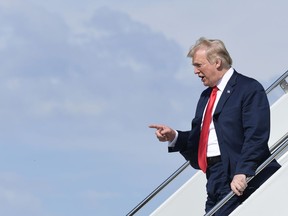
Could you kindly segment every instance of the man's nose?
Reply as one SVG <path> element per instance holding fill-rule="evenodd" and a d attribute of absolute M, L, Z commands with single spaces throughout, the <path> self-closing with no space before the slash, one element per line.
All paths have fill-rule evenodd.
<path fill-rule="evenodd" d="M 196 67 L 194 67 L 194 74 L 198 74 L 200 72 L 198 68 Z"/>

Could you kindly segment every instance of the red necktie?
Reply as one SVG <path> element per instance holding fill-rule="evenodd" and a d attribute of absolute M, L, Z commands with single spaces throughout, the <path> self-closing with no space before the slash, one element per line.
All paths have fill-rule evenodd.
<path fill-rule="evenodd" d="M 198 162 L 199 166 L 204 173 L 206 173 L 207 165 L 207 148 L 209 132 L 209 129 L 212 118 L 212 113 L 213 107 L 216 97 L 218 89 L 215 85 L 212 90 L 208 104 L 206 108 L 206 109 L 202 126 L 202 128 L 200 136 L 198 154 Z"/>

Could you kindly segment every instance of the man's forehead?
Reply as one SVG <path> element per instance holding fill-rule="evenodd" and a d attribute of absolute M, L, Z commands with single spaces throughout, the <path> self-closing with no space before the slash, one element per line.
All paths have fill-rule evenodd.
<path fill-rule="evenodd" d="M 199 63 L 205 61 L 207 61 L 206 52 L 207 51 L 203 49 L 201 50 L 197 50 L 194 54 L 192 58 L 192 62 L 193 64 L 199 62 Z"/>

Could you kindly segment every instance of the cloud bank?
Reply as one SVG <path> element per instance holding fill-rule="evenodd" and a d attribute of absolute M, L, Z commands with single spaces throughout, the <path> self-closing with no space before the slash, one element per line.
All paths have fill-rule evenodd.
<path fill-rule="evenodd" d="M 47 211 L 54 215 L 67 215 L 68 205 L 77 207 L 70 215 L 95 215 L 95 211 L 107 212 L 107 215 L 113 215 L 113 210 L 92 203 L 87 207 L 87 200 L 97 200 L 101 204 L 101 198 L 124 205 L 125 190 L 120 190 L 121 186 L 128 188 L 137 183 L 133 178 L 127 179 L 131 169 L 135 169 L 131 160 L 141 159 L 140 164 L 150 163 L 143 152 L 154 138 L 153 132 L 146 128 L 153 121 L 175 121 L 176 116 L 181 119 L 185 105 L 192 103 L 181 93 L 189 88 L 179 85 L 180 80 L 177 74 L 185 65 L 183 50 L 176 42 L 168 39 L 160 33 L 152 31 L 149 27 L 134 20 L 127 14 L 104 7 L 97 9 L 91 19 L 81 24 L 82 32 L 76 32 L 57 14 L 35 5 L 26 5 L 22 7 L 1 4 L 0 13 L 0 55 L 2 63 L 0 65 L 0 95 L 2 103 L 0 110 L 1 124 L 0 122 L 2 146 L 7 154 L 1 160 L 8 166 L 5 168 L 27 180 L 27 185 L 15 188 L 7 187 L 0 188 L 3 194 L 0 198 L 4 203 L 12 203 L 2 212 L 7 214 L 13 207 L 13 215 L 33 209 L 28 215 L 46 215 Z M 116 185 L 106 182 L 119 172 L 119 178 Z M 35 181 L 50 188 L 49 194 L 45 188 L 33 188 Z M 150 147 L 150 159 L 159 158 Z M 129 170 L 123 175 L 123 166 Z M 57 203 L 66 200 L 60 208 Z M 30 169 L 26 170 L 26 163 L 30 164 Z M 13 161 L 22 161 L 20 166 Z M 97 186 L 91 183 L 97 181 Z M 128 209 L 121 209 L 125 213 Z M 130 207 L 131 203 L 125 203 Z M 67 178 L 70 183 L 66 184 Z"/>

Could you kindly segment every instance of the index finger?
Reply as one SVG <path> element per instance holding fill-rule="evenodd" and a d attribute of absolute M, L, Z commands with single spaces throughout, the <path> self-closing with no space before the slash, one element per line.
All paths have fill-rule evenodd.
<path fill-rule="evenodd" d="M 150 127 L 148 128 L 153 128 L 159 130 L 159 129 L 163 129 L 163 125 L 153 124 L 148 126 Z"/>

